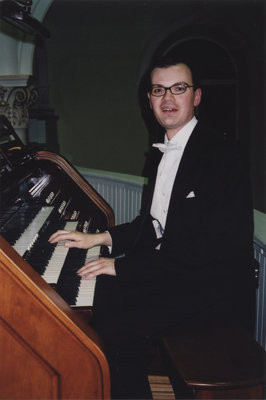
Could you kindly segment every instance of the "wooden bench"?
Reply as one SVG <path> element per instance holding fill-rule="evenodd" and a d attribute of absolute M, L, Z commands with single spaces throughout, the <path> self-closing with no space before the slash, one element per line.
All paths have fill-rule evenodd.
<path fill-rule="evenodd" d="M 234 327 L 208 327 L 208 329 L 191 330 L 172 334 L 163 338 L 163 352 L 169 364 L 169 375 L 176 393 L 176 398 L 203 399 L 264 399 L 264 385 L 266 381 L 266 352 L 255 340 L 239 329 Z M 180 391 L 182 381 L 187 390 Z"/>

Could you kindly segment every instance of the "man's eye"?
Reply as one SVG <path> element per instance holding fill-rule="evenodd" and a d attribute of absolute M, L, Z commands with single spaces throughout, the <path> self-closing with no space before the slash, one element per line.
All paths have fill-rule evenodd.
<path fill-rule="evenodd" d="M 155 87 L 157 88 L 153 88 L 152 90 L 154 94 L 159 94 L 163 92 L 163 88 L 159 87 Z"/>
<path fill-rule="evenodd" d="M 176 85 L 172 87 L 172 91 L 175 93 L 182 93 L 186 90 L 186 86 L 181 84 L 177 85 Z"/>
<path fill-rule="evenodd" d="M 175 85 L 173 88 L 174 91 L 177 92 L 183 92 L 185 87 L 183 86 L 185 85 Z"/>

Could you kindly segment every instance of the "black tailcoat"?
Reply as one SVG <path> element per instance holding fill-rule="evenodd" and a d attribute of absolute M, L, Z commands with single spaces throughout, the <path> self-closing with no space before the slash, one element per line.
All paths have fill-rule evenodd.
<path fill-rule="evenodd" d="M 157 242 L 150 214 L 150 210 L 156 175 L 156 171 L 149 184 L 149 194 L 140 214 L 133 222 L 117 226 L 109 230 L 113 241 L 113 255 L 125 254 L 115 261 L 117 281 L 125 296 L 125 304 L 132 308 L 139 306 L 147 310 L 146 316 L 158 313 L 166 313 L 171 320 L 185 319 L 199 315 L 203 317 L 218 314 L 228 315 L 249 325 L 253 323 L 254 313 L 255 284 L 253 262 L 253 214 L 251 194 L 247 164 L 235 143 L 225 137 L 205 128 L 198 123 L 192 133 L 184 151 L 173 186 L 164 233 L 159 251 L 155 249 Z"/>

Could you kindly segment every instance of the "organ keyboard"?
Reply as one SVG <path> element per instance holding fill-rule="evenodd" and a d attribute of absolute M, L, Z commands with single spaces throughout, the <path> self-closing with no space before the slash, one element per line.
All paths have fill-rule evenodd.
<path fill-rule="evenodd" d="M 91 360 L 86 372 L 92 377 L 86 385 L 86 393 L 78 394 L 77 391 L 84 390 L 84 381 L 79 389 L 70 389 L 68 379 L 59 378 L 58 385 L 48 379 L 42 396 L 48 398 L 104 398 L 109 395 L 109 373 L 107 364 L 101 349 L 101 341 L 90 327 L 85 326 L 75 310 L 80 307 L 89 307 L 93 305 L 96 280 L 81 280 L 76 271 L 87 262 L 98 257 L 101 251 L 99 247 L 87 250 L 64 247 L 63 243 L 49 244 L 48 239 L 52 233 L 59 229 L 74 230 L 85 232 L 96 232 L 114 224 L 113 212 L 109 206 L 66 160 L 56 154 L 44 151 L 38 151 L 23 145 L 8 122 L 4 117 L 0 117 L 0 188 L 1 192 L 0 205 L 1 210 L 0 223 L 0 270 L 1 294 L 2 304 L 6 304 L 0 316 L 0 321 L 4 321 L 5 329 L 0 329 L 0 342 L 9 342 L 5 349 L 0 349 L 1 354 L 6 354 L 10 363 L 4 378 L 0 377 L 0 398 L 39 398 L 40 379 L 46 379 L 42 376 L 37 378 L 36 386 L 25 389 L 25 376 L 21 381 L 21 388 L 16 375 L 17 389 L 7 383 L 17 371 L 13 361 L 17 358 L 18 347 L 12 357 L 14 343 L 6 336 L 7 326 L 16 333 L 17 337 L 31 347 L 26 334 L 29 330 L 27 321 L 36 317 L 41 321 L 49 314 L 57 315 L 56 321 L 45 322 L 45 327 L 34 325 L 31 329 L 38 331 L 37 337 L 42 336 L 42 345 L 34 350 L 45 363 L 53 364 L 47 354 L 43 355 L 43 347 L 46 340 L 47 332 L 57 326 L 59 336 L 54 335 L 54 340 L 59 351 L 62 339 L 70 341 L 81 335 L 80 330 L 86 333 L 86 338 L 78 341 L 86 342 L 85 347 L 92 356 L 85 355 Z M 23 303 L 23 310 L 20 315 L 19 323 L 8 306 L 9 302 Z M 63 362 L 59 369 L 72 368 L 69 364 Z M 16 301 L 16 297 L 25 285 L 25 291 Z M 12 291 L 12 300 L 9 288 L 18 286 L 16 292 Z M 62 321 L 67 330 L 62 333 Z M 45 308 L 39 306 L 39 302 L 46 304 Z M 15 279 L 8 285 L 11 275 Z M 61 324 L 57 321 L 59 312 Z M 18 332 L 22 324 L 23 332 Z M 26 351 L 26 359 L 31 360 Z M 64 376 L 70 376 L 68 370 Z M 92 384 L 96 377 L 97 384 Z M 36 306 L 38 311 L 32 313 Z"/>
<path fill-rule="evenodd" d="M 47 162 L 45 151 L 39 157 L 38 153 L 24 164 L 20 166 L 19 176 L 14 175 L 14 182 L 9 184 L 9 188 L 5 188 L 1 201 L 2 215 L 2 224 L 0 220 L 0 233 L 20 255 L 26 261 L 72 306 L 80 306 L 79 299 L 80 286 L 87 287 L 90 293 L 95 286 L 95 282 L 82 283 L 76 272 L 85 262 L 90 253 L 79 249 L 68 249 L 63 246 L 56 246 L 48 242 L 48 237 L 58 229 L 77 230 L 84 232 L 94 232 L 99 229 L 105 229 L 108 225 L 106 219 L 89 199 L 85 197 L 81 190 L 77 190 L 70 177 L 62 169 Z M 93 300 L 90 295 L 87 302 L 82 297 L 82 306 L 92 306 Z M 96 250 L 91 250 L 94 256 Z M 97 249 L 97 256 L 99 256 L 99 249 Z"/>

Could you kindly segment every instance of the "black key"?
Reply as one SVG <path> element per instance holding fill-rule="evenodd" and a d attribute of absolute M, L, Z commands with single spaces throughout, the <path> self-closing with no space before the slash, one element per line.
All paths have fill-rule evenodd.
<path fill-rule="evenodd" d="M 67 303 L 71 305 L 76 305 L 76 299 L 78 295 L 79 286 L 81 278 L 77 274 L 78 269 L 80 269 L 85 263 L 87 251 L 86 249 L 79 249 L 73 248 L 68 250 L 69 251 L 67 256 L 57 283 L 56 290 Z"/>

